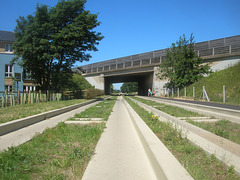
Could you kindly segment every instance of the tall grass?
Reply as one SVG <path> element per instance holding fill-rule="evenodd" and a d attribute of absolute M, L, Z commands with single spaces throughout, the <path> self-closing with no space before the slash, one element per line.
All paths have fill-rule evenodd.
<path fill-rule="evenodd" d="M 187 96 L 191 96 L 192 98 L 193 92 L 193 87 L 195 87 L 195 94 L 196 100 L 200 98 L 203 87 L 204 85 L 206 90 L 206 91 L 211 101 L 216 102 L 223 102 L 223 85 L 225 85 L 226 95 L 226 103 L 230 104 L 239 105 L 240 105 L 240 63 L 237 64 L 224 70 L 219 71 L 212 74 L 209 77 L 205 77 L 197 82 L 187 87 Z M 180 96 L 184 96 L 184 88 L 180 90 Z"/>

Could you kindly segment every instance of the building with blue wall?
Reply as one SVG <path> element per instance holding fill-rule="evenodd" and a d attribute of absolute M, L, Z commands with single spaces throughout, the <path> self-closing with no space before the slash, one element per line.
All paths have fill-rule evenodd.
<path fill-rule="evenodd" d="M 23 91 L 23 90 L 27 91 L 31 90 L 32 91 L 36 90 L 36 85 L 34 85 L 32 80 L 28 79 L 26 74 L 24 72 L 23 68 L 16 63 L 12 64 L 11 63 L 12 60 L 15 56 L 12 49 L 12 46 L 15 40 L 15 36 L 13 32 L 5 31 L 0 31 L 0 93 L 5 91 L 6 90 L 9 92 L 15 92 L 18 90 Z"/>

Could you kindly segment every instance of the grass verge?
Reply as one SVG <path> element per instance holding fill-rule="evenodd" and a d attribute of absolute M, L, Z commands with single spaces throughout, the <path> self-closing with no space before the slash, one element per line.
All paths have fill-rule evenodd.
<path fill-rule="evenodd" d="M 180 132 L 173 128 L 171 124 L 159 121 L 158 118 L 149 113 L 138 105 L 132 101 L 130 99 L 126 98 L 127 101 L 157 136 L 173 154 L 189 173 L 193 178 L 199 180 L 206 179 L 231 180 L 240 179 L 240 178 L 234 174 L 234 167 L 226 168 L 220 161 L 219 162 L 213 154 L 209 157 L 199 148 L 191 144 L 188 139 L 182 137 Z"/>
<path fill-rule="evenodd" d="M 229 121 L 225 120 L 221 120 L 215 123 L 206 123 L 196 122 L 189 120 L 191 121 L 186 121 L 201 128 L 211 132 L 217 135 L 227 139 L 233 142 L 240 144 L 240 124 L 233 123 Z"/>
<path fill-rule="evenodd" d="M 72 118 L 67 119 L 73 121 L 77 118 L 102 118 L 106 121 L 107 120 L 109 116 L 112 111 L 112 110 L 117 98 L 119 98 L 116 96 L 114 96 L 101 102 L 96 105 L 91 107 L 87 109 L 81 113 L 79 114 L 74 114 L 76 115 Z"/>
<path fill-rule="evenodd" d="M 195 112 L 193 112 L 180 108 L 164 104 L 149 100 L 141 99 L 143 98 L 131 97 L 134 99 L 148 105 L 153 107 L 159 110 L 176 117 L 200 117 L 204 116 Z"/>
<path fill-rule="evenodd" d="M 26 117 L 53 110 L 72 105 L 81 103 L 87 101 L 86 99 L 77 99 L 73 100 L 61 101 L 47 102 L 31 104 L 20 105 L 11 107 L 4 108 L 0 108 L 0 123 L 3 123 L 18 119 Z"/>
<path fill-rule="evenodd" d="M 35 136 L 31 141 L 17 147 L 13 147 L 4 152 L 0 153 L 0 179 L 70 179 L 81 179 L 81 178 L 94 151 L 96 145 L 104 128 L 104 124 L 96 125 L 87 125 L 83 126 L 71 125 L 67 125 L 63 123 L 59 123 L 55 128 L 46 130 L 43 134 Z"/>

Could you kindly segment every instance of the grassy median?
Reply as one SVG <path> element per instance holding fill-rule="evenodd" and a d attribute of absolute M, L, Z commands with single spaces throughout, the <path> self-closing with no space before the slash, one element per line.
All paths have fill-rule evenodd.
<path fill-rule="evenodd" d="M 12 147 L 0 153 L 0 179 L 51 179 L 81 179 L 90 160 L 95 150 L 96 145 L 105 127 L 105 123 L 86 125 L 67 125 L 63 123 L 59 123 L 55 128 L 45 130 L 43 134 L 36 135 L 32 140 L 17 147 Z M 103 104 L 102 109 L 106 112 L 104 118 L 108 119 L 109 116 L 116 101 L 116 98 L 110 98 L 109 100 L 105 100 L 97 105 L 96 106 Z M 85 114 L 89 114 L 91 117 L 99 114 L 99 108 L 94 107 L 82 112 Z M 108 108 L 104 107 L 108 106 Z"/>
<path fill-rule="evenodd" d="M 47 129 L 43 134 L 35 136 L 31 141 L 17 147 L 13 147 L 4 152 L 0 153 L 0 179 L 81 179 L 81 178 L 90 159 L 94 152 L 95 147 L 104 129 L 104 124 L 96 125 L 88 125 L 82 126 L 72 125 L 68 125 L 61 123 L 56 127 L 51 129 Z"/>

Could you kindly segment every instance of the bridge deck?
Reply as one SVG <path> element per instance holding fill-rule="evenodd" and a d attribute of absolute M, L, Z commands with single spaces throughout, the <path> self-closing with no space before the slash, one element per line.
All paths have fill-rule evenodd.
<path fill-rule="evenodd" d="M 153 51 L 145 53 L 138 54 L 110 60 L 100 62 L 91 64 L 76 68 L 73 68 L 73 71 L 78 71 L 80 68 L 82 72 L 86 74 L 90 74 L 101 73 L 110 71 L 119 70 L 144 66 L 154 66 L 159 65 L 165 58 L 166 60 L 166 55 L 167 49 L 163 49 L 161 50 Z M 204 59 L 207 60 L 232 56 L 240 56 L 240 35 L 236 36 L 228 37 L 209 41 L 201 42 L 195 44 L 195 52 Z"/>

